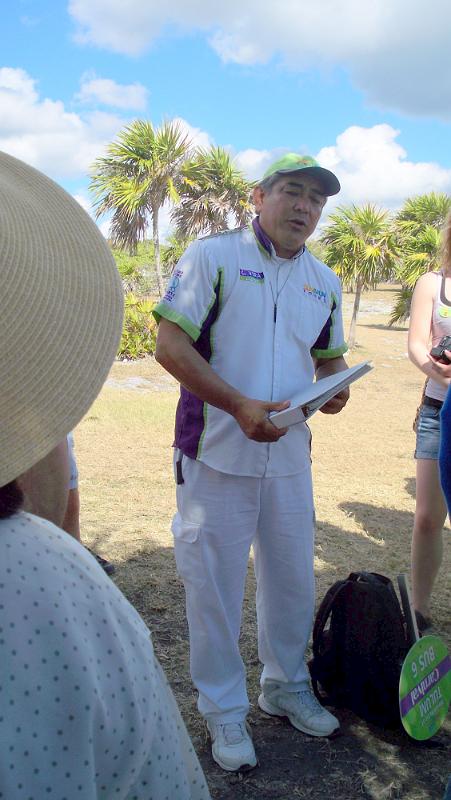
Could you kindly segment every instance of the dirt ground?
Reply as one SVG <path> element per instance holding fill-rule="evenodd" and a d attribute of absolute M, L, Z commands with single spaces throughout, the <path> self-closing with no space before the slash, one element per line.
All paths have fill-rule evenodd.
<path fill-rule="evenodd" d="M 214 800 L 275 800 L 339 798 L 343 800 L 442 800 L 450 767 L 450 723 L 427 743 L 417 743 L 402 732 L 387 732 L 364 723 L 351 713 L 340 710 L 341 734 L 332 740 L 315 739 L 296 732 L 287 722 L 267 717 L 256 707 L 260 667 L 256 647 L 254 580 L 251 562 L 243 618 L 241 648 L 248 671 L 248 688 L 252 706 L 250 717 L 259 761 L 258 768 L 247 774 L 225 774 L 212 761 L 205 729 L 197 714 L 195 694 L 189 676 L 183 588 L 175 569 L 169 524 L 174 510 L 174 490 L 170 451 L 177 386 L 152 359 L 137 363 L 116 363 L 102 394 L 75 433 L 82 504 L 82 529 L 84 540 L 116 563 L 116 582 L 151 628 L 156 652 L 167 674 L 202 763 Z M 348 358 L 350 365 L 369 359 L 376 369 L 353 386 L 351 401 L 338 417 L 316 414 L 311 421 L 317 522 L 315 569 L 318 602 L 332 583 L 353 570 L 364 569 L 380 572 L 395 580 L 399 572 L 408 573 L 415 485 L 413 420 L 423 381 L 406 356 L 406 327 L 390 328 L 387 324 L 395 289 L 387 286 L 363 296 L 357 331 L 357 345 Z M 437 631 L 450 646 L 450 549 L 448 544 L 433 601 L 433 615 Z M 353 295 L 344 294 L 345 316 L 351 315 Z"/>

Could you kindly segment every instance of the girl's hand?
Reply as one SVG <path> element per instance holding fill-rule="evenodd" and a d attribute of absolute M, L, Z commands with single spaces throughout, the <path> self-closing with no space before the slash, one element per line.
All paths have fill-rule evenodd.
<path fill-rule="evenodd" d="M 450 361 L 450 363 L 446 364 L 436 360 L 429 355 L 428 356 L 429 360 L 431 363 L 432 369 L 435 374 L 448 382 L 451 380 L 451 351 L 445 350 L 445 354 Z"/>

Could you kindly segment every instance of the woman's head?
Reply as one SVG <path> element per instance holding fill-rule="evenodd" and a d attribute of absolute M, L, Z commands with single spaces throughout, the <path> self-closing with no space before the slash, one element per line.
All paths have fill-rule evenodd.
<path fill-rule="evenodd" d="M 100 390 L 116 353 L 121 333 L 123 304 L 122 286 L 110 249 L 97 227 L 77 202 L 60 187 L 40 172 L 5 153 L 0 153 L 0 280 L 0 487 L 5 487 L 49 453 L 82 418 Z"/>

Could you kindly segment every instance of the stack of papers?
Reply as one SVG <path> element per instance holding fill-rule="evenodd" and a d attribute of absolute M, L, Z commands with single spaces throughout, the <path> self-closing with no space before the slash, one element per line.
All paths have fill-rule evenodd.
<path fill-rule="evenodd" d="M 343 389 L 361 377 L 373 368 L 370 362 L 366 361 L 355 366 L 316 381 L 309 387 L 292 399 L 290 407 L 285 410 L 271 414 L 269 419 L 278 429 L 304 422 L 317 410 Z"/>

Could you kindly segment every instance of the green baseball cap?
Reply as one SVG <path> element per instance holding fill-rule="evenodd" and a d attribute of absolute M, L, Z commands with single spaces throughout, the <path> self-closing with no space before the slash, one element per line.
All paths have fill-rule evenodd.
<path fill-rule="evenodd" d="M 336 176 L 330 171 L 320 166 L 316 160 L 312 157 L 307 155 L 301 155 L 294 153 L 287 153 L 268 167 L 263 176 L 262 181 L 275 174 L 279 174 L 292 173 L 303 170 L 315 177 L 321 182 L 327 196 L 336 195 L 340 190 L 340 184 Z"/>

